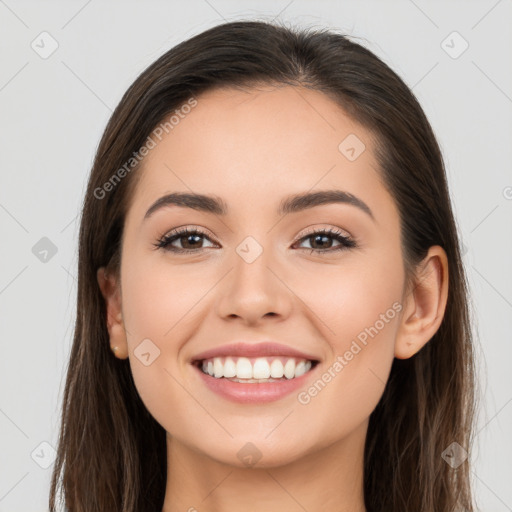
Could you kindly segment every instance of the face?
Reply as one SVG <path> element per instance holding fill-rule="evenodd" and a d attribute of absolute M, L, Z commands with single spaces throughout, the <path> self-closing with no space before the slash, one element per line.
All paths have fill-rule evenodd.
<path fill-rule="evenodd" d="M 147 155 L 125 221 L 121 262 L 121 304 L 131 368 L 137 389 L 148 410 L 173 438 L 201 455 L 242 467 L 244 450 L 258 450 L 266 467 L 288 463 L 344 441 L 366 423 L 382 394 L 393 361 L 395 340 L 399 324 L 404 279 L 398 212 L 392 198 L 381 182 L 370 133 L 348 117 L 332 100 L 319 92 L 289 86 L 242 91 L 223 89 L 197 96 L 197 105 L 179 119 Z M 237 342 L 246 350 L 265 340 L 285 346 L 277 354 L 269 347 L 247 354 L 252 370 L 268 376 L 268 367 L 278 374 L 288 367 L 289 376 L 295 375 L 290 359 L 312 361 L 311 369 L 304 374 L 261 384 L 228 381 L 228 377 L 206 376 L 195 362 L 208 352 Z M 197 209 L 158 200 L 171 193 L 205 194 L 219 200 L 226 211 Z M 226 359 L 230 354 L 235 367 L 243 354 L 228 348 L 210 369 L 229 372 Z M 323 200 L 289 202 L 290 197 L 326 191 Z M 284 213 L 279 210 L 287 200 L 290 206 Z M 175 233 L 186 228 L 192 233 Z"/>

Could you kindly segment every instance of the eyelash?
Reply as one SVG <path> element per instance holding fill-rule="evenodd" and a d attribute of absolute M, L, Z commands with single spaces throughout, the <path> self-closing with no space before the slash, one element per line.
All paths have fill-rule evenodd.
<path fill-rule="evenodd" d="M 171 243 L 185 236 L 198 235 L 206 238 L 211 241 L 207 234 L 196 228 L 192 229 L 187 228 L 183 228 L 174 231 L 161 237 L 154 245 L 156 249 L 161 249 L 179 254 L 196 253 L 206 248 L 188 249 L 183 249 L 169 246 Z M 333 249 L 321 250 L 323 249 L 309 249 L 311 254 L 315 253 L 324 255 L 330 253 L 357 247 L 357 245 L 354 240 L 341 234 L 341 232 L 331 228 L 309 232 L 297 241 L 297 243 L 318 235 L 326 235 L 339 241 L 341 244 Z"/>

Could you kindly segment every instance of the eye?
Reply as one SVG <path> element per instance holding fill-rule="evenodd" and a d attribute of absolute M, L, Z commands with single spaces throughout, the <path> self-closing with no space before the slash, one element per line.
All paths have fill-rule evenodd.
<path fill-rule="evenodd" d="M 181 228 L 167 234 L 160 238 L 154 247 L 177 253 L 192 253 L 204 249 L 198 245 L 201 243 L 201 238 L 205 238 L 209 240 L 209 237 L 204 233 L 196 228 L 192 229 L 186 228 Z M 182 248 L 171 245 L 176 241 L 178 241 L 182 244 Z"/>
<path fill-rule="evenodd" d="M 312 241 L 313 247 L 309 247 L 311 253 L 325 254 L 356 247 L 358 245 L 351 238 L 342 234 L 342 232 L 335 229 L 324 229 L 310 232 L 299 240 L 299 242 L 304 241 Z M 333 239 L 340 243 L 332 248 L 332 242 L 329 242 L 329 239 Z"/>
<path fill-rule="evenodd" d="M 175 230 L 163 236 L 154 244 L 155 248 L 182 254 L 198 252 L 205 248 L 200 246 L 202 239 L 212 240 L 205 233 L 196 228 L 190 229 L 188 227 Z M 318 247 L 310 247 L 310 253 L 326 254 L 355 247 L 358 245 L 351 238 L 342 234 L 342 232 L 335 229 L 325 229 L 321 230 L 312 231 L 298 240 L 298 242 L 307 241 L 312 241 L 313 246 L 320 246 Z M 340 244 L 332 248 L 332 242 L 327 241 L 332 238 Z M 176 242 L 180 242 L 183 247 L 177 247 L 173 245 Z"/>

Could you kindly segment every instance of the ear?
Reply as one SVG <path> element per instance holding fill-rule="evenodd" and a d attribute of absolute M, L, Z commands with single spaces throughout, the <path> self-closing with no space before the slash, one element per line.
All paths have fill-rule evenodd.
<path fill-rule="evenodd" d="M 97 272 L 97 278 L 100 289 L 106 303 L 107 317 L 107 326 L 110 338 L 110 346 L 116 357 L 125 360 L 128 356 L 128 348 L 125 328 L 122 317 L 121 300 L 120 287 L 114 275 L 107 273 L 105 267 L 100 267 Z"/>
<path fill-rule="evenodd" d="M 432 246 L 419 266 L 416 278 L 411 289 L 404 298 L 404 308 L 395 343 L 395 357 L 399 359 L 408 359 L 418 352 L 436 333 L 443 319 L 446 307 L 448 292 L 448 262 L 446 254 L 443 248 L 439 246 Z"/>

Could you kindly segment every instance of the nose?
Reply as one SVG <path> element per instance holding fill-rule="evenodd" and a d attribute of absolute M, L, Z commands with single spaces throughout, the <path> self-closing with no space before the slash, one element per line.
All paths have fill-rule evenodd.
<path fill-rule="evenodd" d="M 265 317 L 273 318 L 277 321 L 283 321 L 289 316 L 292 306 L 293 294 L 286 284 L 286 276 L 273 259 L 267 256 L 267 251 L 263 251 L 254 261 L 246 260 L 238 255 L 233 259 L 234 265 L 218 288 L 217 314 L 224 319 L 239 319 L 248 325 L 255 325 Z"/>

